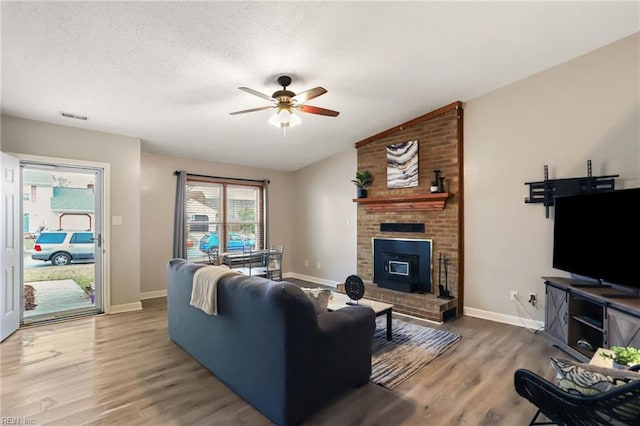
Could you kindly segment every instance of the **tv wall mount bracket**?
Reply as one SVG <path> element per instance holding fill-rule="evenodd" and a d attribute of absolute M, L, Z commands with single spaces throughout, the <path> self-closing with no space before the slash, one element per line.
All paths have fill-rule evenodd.
<path fill-rule="evenodd" d="M 549 218 L 549 208 L 554 205 L 554 200 L 556 196 L 562 196 L 602 192 L 610 192 L 615 190 L 615 179 L 618 175 L 592 176 L 592 163 L 590 159 L 587 162 L 587 176 L 583 177 L 556 179 L 549 179 L 548 165 L 544 165 L 544 180 L 535 182 L 525 182 L 529 187 L 529 197 L 525 197 L 525 203 L 542 203 L 545 207 L 546 218 Z"/>

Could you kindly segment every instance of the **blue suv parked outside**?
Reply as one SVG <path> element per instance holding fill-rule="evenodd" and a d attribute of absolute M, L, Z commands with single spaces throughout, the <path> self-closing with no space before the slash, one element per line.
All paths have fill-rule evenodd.
<path fill-rule="evenodd" d="M 227 245 L 227 251 L 242 251 L 255 246 L 255 240 L 249 239 L 243 239 L 242 234 L 231 232 L 228 234 Z M 200 239 L 199 248 L 202 252 L 207 253 L 212 249 L 217 249 L 219 246 L 219 240 L 217 231 L 212 233 L 207 233 Z"/>

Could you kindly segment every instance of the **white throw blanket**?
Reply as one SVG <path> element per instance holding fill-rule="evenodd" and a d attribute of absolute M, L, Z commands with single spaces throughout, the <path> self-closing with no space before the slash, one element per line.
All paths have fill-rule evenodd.
<path fill-rule="evenodd" d="M 232 270 L 226 267 L 214 266 L 208 266 L 198 269 L 195 273 L 193 279 L 192 293 L 190 303 L 191 305 L 200 309 L 210 315 L 217 315 L 217 285 L 219 280 L 225 276 L 234 275 L 241 275 L 238 271 Z"/>

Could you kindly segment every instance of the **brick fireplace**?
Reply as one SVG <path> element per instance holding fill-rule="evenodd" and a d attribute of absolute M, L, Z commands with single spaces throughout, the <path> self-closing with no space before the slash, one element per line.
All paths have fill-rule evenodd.
<path fill-rule="evenodd" d="M 462 312 L 464 290 L 463 283 L 463 218 L 462 173 L 463 111 L 461 102 L 451 104 L 356 143 L 358 171 L 369 170 L 373 176 L 373 183 L 368 189 L 368 199 L 353 199 L 358 203 L 357 246 L 358 274 L 367 285 L 365 297 L 394 303 L 397 311 L 403 312 L 400 302 L 405 304 L 404 312 L 430 319 L 442 319 L 442 311 L 452 307 L 457 308 L 456 316 Z M 406 239 L 429 240 L 431 252 L 430 283 L 422 286 L 421 290 L 428 290 L 409 293 L 381 287 L 374 284 L 374 239 Z M 404 188 L 387 188 L 387 146 L 414 140 L 418 140 L 418 186 Z M 449 259 L 447 274 L 447 285 L 455 299 L 447 301 L 435 298 L 438 294 L 438 284 L 443 284 L 443 275 L 438 273 L 438 259 L 442 255 Z M 430 189 L 434 176 L 434 170 L 439 170 L 444 183 L 441 193 L 431 193 Z M 404 259 L 405 264 L 394 264 L 402 274 L 411 263 L 411 259 Z M 441 312 L 425 312 L 429 305 L 438 305 L 432 308 Z M 381 224 L 399 224 L 399 226 L 381 226 Z M 403 296 L 408 302 L 402 302 Z"/>

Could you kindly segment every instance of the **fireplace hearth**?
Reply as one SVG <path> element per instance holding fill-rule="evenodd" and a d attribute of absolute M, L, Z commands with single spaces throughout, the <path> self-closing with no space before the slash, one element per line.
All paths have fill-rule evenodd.
<path fill-rule="evenodd" d="M 431 241 L 420 239 L 389 239 L 373 238 L 373 264 L 374 268 L 373 281 L 380 287 L 409 293 L 414 292 L 427 293 L 431 292 Z"/>

